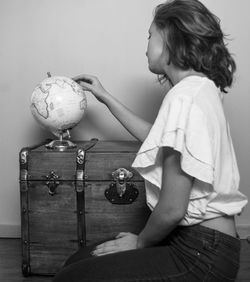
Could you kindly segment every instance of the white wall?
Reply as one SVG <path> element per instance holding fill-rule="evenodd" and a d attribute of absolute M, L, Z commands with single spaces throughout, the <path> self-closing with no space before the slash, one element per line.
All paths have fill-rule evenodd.
<path fill-rule="evenodd" d="M 29 99 L 36 84 L 45 78 L 48 71 L 53 75 L 63 75 L 71 77 L 81 73 L 88 73 L 97 75 L 108 90 L 140 115 L 149 121 L 153 121 L 163 97 L 164 89 L 158 85 L 156 77 L 148 72 L 145 54 L 147 43 L 147 31 L 151 22 L 153 8 L 163 1 L 155 0 L 49 0 L 0 0 L 0 101 L 1 139 L 0 154 L 1 158 L 0 169 L 0 236 L 18 236 L 20 227 L 18 169 L 18 152 L 23 147 L 37 143 L 52 135 L 39 127 L 31 115 L 29 108 Z M 222 19 L 222 24 L 226 32 L 231 34 L 230 50 L 235 54 L 238 65 L 237 80 L 231 92 L 226 99 L 226 112 L 231 123 L 232 133 L 241 173 L 241 190 L 250 197 L 249 185 L 250 181 L 250 154 L 248 148 L 250 116 L 248 109 L 250 103 L 248 78 L 250 41 L 249 37 L 250 27 L 247 21 L 250 5 L 248 0 L 241 0 L 240 6 L 236 1 L 221 0 L 219 1 L 203 0 L 204 3 Z M 133 139 L 120 125 L 102 104 L 99 103 L 88 93 L 88 109 L 86 117 L 72 133 L 73 139 L 89 139 L 93 137 L 106 140 L 117 139 L 129 140 Z M 238 220 L 239 224 L 250 224 L 250 207 L 247 207 L 242 215 Z"/>

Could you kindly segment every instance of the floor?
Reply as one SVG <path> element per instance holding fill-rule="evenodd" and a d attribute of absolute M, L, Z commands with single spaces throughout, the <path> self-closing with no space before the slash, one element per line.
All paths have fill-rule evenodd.
<path fill-rule="evenodd" d="M 22 276 L 21 269 L 21 256 L 20 239 L 0 239 L 0 281 L 3 282 L 47 282 L 51 281 L 51 277 L 45 277 L 33 276 L 26 278 Z M 237 282 L 250 282 L 250 243 L 246 240 L 241 240 L 242 246 L 241 261 L 241 265 L 240 270 L 238 276 Z"/>

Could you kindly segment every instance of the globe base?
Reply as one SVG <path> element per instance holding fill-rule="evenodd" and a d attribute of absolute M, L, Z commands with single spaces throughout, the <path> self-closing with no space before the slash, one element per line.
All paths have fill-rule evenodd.
<path fill-rule="evenodd" d="M 68 149 L 71 149 L 76 147 L 76 144 L 75 144 L 69 140 L 54 140 L 44 146 L 48 149 L 62 151 L 64 151 Z"/>

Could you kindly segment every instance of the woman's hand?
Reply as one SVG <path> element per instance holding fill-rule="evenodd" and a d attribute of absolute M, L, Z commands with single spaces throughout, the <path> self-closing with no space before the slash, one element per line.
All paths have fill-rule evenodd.
<path fill-rule="evenodd" d="M 101 256 L 118 252 L 130 250 L 138 248 L 137 247 L 137 240 L 138 236 L 134 234 L 127 232 L 120 232 L 115 238 L 115 240 L 108 241 L 100 245 L 99 245 L 93 250 L 92 255 L 95 256 Z"/>
<path fill-rule="evenodd" d="M 105 90 L 97 77 L 91 75 L 87 75 L 83 74 L 73 78 L 83 89 L 83 90 L 92 92 L 95 97 L 101 102 L 103 103 L 104 102 L 103 99 L 106 95 L 109 95 L 109 93 Z"/>

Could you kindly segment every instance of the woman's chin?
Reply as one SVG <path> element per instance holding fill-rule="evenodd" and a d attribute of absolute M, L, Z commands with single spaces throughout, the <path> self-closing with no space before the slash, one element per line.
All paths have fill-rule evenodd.
<path fill-rule="evenodd" d="M 151 65 L 148 65 L 148 69 L 151 70 L 149 71 L 157 75 L 164 75 L 164 72 L 163 71 L 158 69 L 158 68 Z"/>

